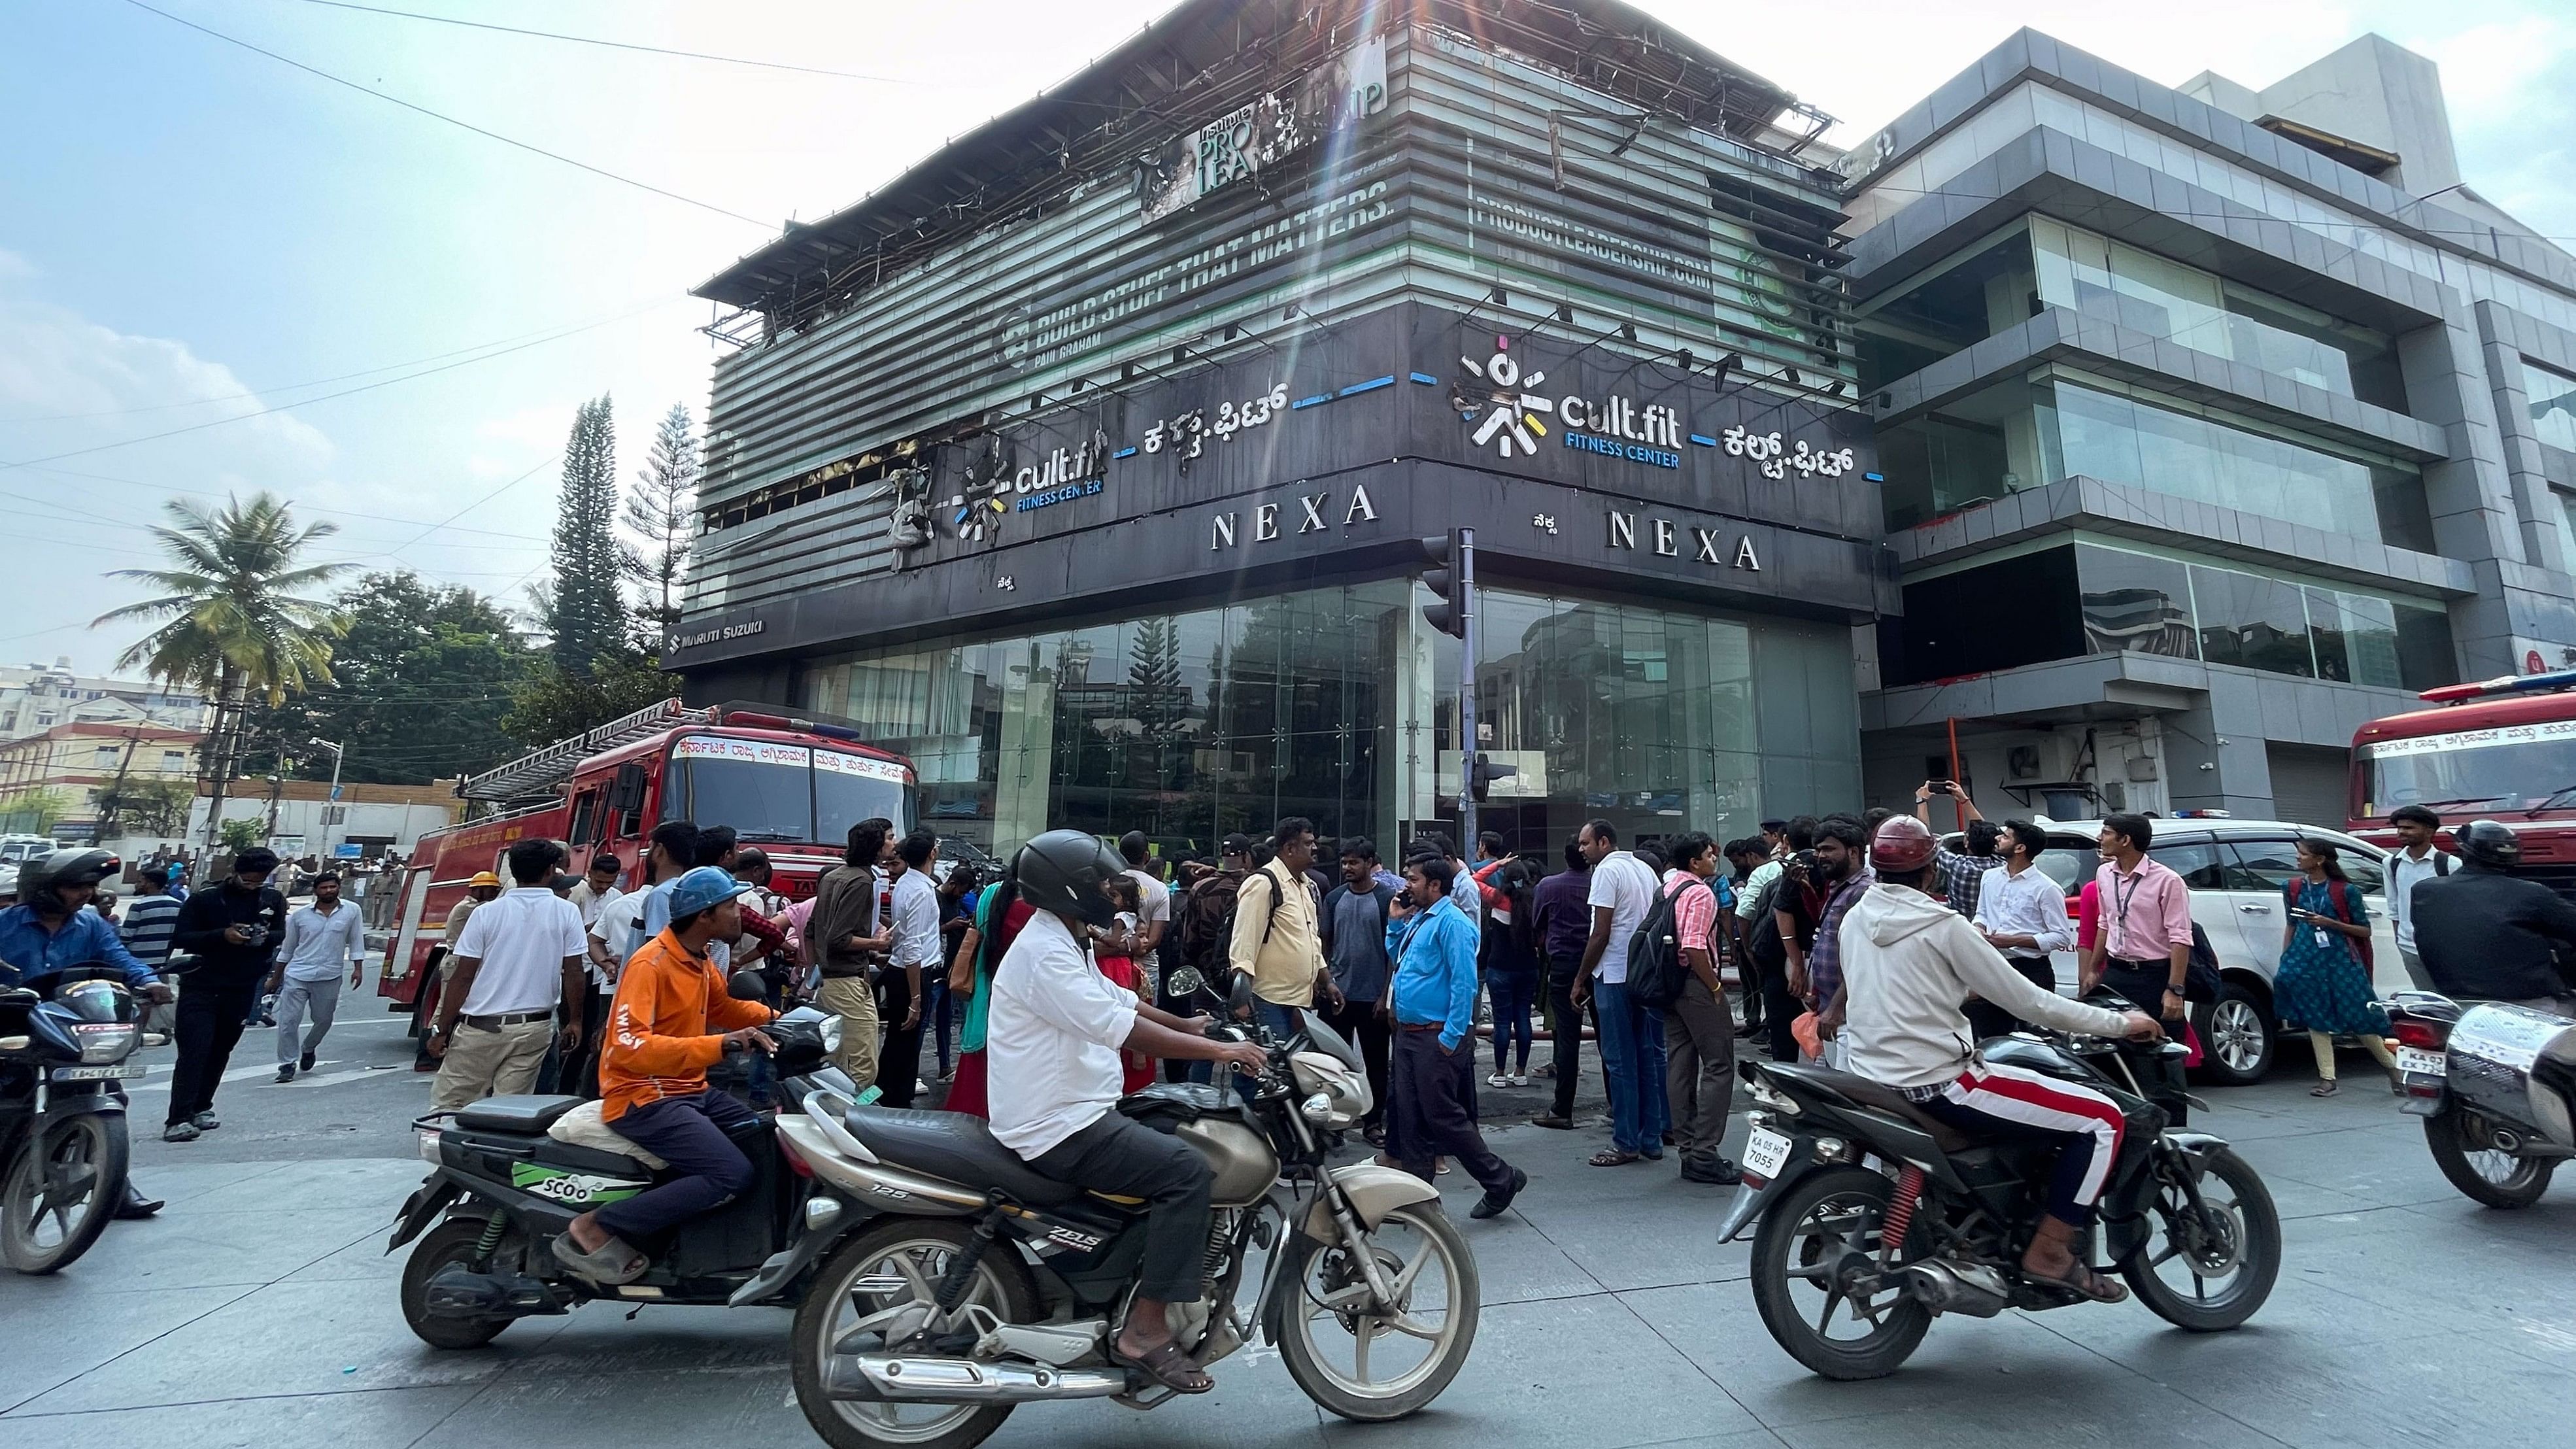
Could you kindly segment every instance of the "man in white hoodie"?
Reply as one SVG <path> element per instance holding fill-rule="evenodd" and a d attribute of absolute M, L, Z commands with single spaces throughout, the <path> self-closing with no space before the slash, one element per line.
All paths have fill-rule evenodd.
<path fill-rule="evenodd" d="M 2073 1253 L 2073 1237 L 2090 1218 L 2120 1148 L 2126 1122 L 2117 1104 L 2096 1090 L 2024 1069 L 1979 1061 L 1961 1003 L 1974 995 L 2017 1017 L 2067 1031 L 2152 1040 L 2162 1031 L 2145 1012 L 2100 1009 L 2043 990 L 2014 970 L 1969 921 L 1926 892 L 1934 869 L 1935 841 L 1920 820 L 1898 815 L 1881 824 L 1869 847 L 1878 881 L 1846 915 L 1841 925 L 1842 1010 L 1849 1023 L 1850 1071 L 1903 1093 L 1929 1115 L 1976 1136 L 2045 1134 L 2062 1140 L 2049 1190 L 2049 1207 L 2022 1262 L 2023 1276 L 2107 1303 L 2126 1298 L 2124 1287 L 2089 1270 Z"/>

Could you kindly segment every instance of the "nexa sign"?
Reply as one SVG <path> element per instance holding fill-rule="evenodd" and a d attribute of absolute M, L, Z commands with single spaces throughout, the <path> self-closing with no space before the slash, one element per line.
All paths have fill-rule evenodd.
<path fill-rule="evenodd" d="M 1762 568 L 1750 533 L 1679 523 L 1672 519 L 1614 508 L 1607 510 L 1607 546 L 1614 551 L 1649 552 L 1660 557 L 1688 560 L 1712 568 L 1726 567 L 1757 572 Z M 1729 533 L 1734 532 L 1733 543 L 1726 541 Z"/>
<path fill-rule="evenodd" d="M 1334 527 L 1377 521 L 1378 511 L 1365 486 L 1353 485 L 1345 498 L 1334 489 L 1297 493 L 1287 502 L 1261 502 L 1246 510 L 1230 510 L 1216 514 L 1211 521 L 1209 551 L 1220 551 L 1247 543 L 1255 545 L 1275 541 L 1284 533 L 1295 535 L 1326 531 Z"/>

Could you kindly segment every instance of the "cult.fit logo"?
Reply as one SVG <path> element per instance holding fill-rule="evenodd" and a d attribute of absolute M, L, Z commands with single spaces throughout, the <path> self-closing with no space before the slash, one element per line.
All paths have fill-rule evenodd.
<path fill-rule="evenodd" d="M 1484 386 L 1485 397 L 1481 403 L 1468 396 L 1469 387 L 1460 387 L 1459 405 L 1463 420 L 1473 422 L 1481 412 L 1484 420 L 1471 437 L 1476 446 L 1494 445 L 1502 458 L 1510 459 L 1516 446 L 1527 456 L 1537 455 L 1537 438 L 1547 436 L 1548 428 L 1537 414 L 1555 412 L 1554 401 L 1527 390 L 1545 382 L 1545 374 L 1535 370 L 1523 377 L 1517 362 L 1508 355 L 1508 339 L 1497 335 L 1495 353 L 1482 364 L 1462 355 L 1461 366 Z"/>

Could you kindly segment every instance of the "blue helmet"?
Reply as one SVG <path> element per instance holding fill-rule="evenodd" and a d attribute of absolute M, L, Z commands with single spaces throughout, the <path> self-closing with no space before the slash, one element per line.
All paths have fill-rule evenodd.
<path fill-rule="evenodd" d="M 670 900 L 671 915 L 675 919 L 691 915 L 752 891 L 754 887 L 737 881 L 730 873 L 717 866 L 701 866 L 688 871 L 679 878 L 673 889 Z"/>

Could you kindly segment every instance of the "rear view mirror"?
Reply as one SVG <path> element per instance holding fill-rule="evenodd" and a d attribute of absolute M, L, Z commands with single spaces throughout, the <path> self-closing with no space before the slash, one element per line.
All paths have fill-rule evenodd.
<path fill-rule="evenodd" d="M 1253 1006 L 1254 996 L 1251 978 L 1248 973 L 1237 972 L 1232 974 L 1232 983 L 1228 993 L 1228 1007 L 1230 1012 L 1239 1015 L 1248 1013 Z"/>
<path fill-rule="evenodd" d="M 647 781 L 647 771 L 639 761 L 628 761 L 617 768 L 608 790 L 608 804 L 611 811 L 622 814 L 642 809 Z"/>
<path fill-rule="evenodd" d="M 765 977 L 756 969 L 746 969 L 732 974 L 728 982 L 728 994 L 732 999 L 748 1001 L 766 1001 L 769 991 L 768 984 Z"/>

